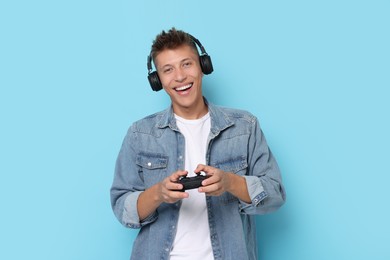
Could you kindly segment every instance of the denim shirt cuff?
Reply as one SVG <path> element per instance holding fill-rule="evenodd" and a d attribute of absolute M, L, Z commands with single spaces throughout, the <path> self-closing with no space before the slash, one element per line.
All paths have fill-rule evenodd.
<path fill-rule="evenodd" d="M 124 213 L 123 211 L 122 221 L 127 227 L 136 229 L 153 222 L 157 219 L 157 213 L 152 214 L 142 221 L 140 221 L 137 208 L 137 204 L 138 198 L 141 193 L 141 191 L 137 191 L 130 194 L 126 197 L 124 204 Z"/>
<path fill-rule="evenodd" d="M 251 203 L 250 204 L 240 200 L 241 205 L 240 209 L 242 212 L 246 212 L 248 210 L 256 208 L 261 202 L 262 201 L 268 196 L 264 189 L 262 184 L 260 180 L 257 176 L 243 176 L 246 180 L 248 192 L 251 199 Z"/>

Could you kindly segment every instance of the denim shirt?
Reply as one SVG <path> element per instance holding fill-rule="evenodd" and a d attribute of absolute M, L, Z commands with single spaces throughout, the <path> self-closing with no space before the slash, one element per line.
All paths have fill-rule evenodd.
<path fill-rule="evenodd" d="M 242 201 L 227 192 L 219 196 L 206 196 L 210 233 L 214 258 L 227 260 L 232 259 L 253 260 L 257 259 L 257 249 L 255 219 L 253 215 L 269 213 L 279 208 L 285 202 L 285 194 L 278 166 L 267 144 L 256 117 L 245 111 L 216 106 L 206 101 L 210 113 L 211 125 L 206 156 L 206 163 L 221 170 L 237 174 L 245 178 L 251 200 L 249 204 Z M 149 116 L 134 123 L 129 129 L 123 143 L 117 159 L 114 178 L 111 190 L 111 202 L 114 213 L 120 222 L 128 228 L 141 228 L 134 242 L 131 259 L 168 259 L 175 236 L 181 202 L 171 204 L 163 202 L 152 215 L 141 221 L 137 212 L 137 199 L 141 192 L 163 180 L 179 169 L 184 169 L 184 163 L 185 141 L 176 124 L 172 108 Z"/>

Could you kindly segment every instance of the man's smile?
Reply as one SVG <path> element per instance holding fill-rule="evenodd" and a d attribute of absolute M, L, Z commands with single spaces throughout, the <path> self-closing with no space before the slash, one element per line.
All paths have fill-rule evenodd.
<path fill-rule="evenodd" d="M 178 92 L 187 90 L 191 88 L 193 84 L 194 83 L 191 83 L 183 86 L 175 87 L 174 90 Z"/>

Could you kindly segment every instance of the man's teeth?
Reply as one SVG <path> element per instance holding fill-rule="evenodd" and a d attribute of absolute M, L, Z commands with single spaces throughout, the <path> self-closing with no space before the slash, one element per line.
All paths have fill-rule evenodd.
<path fill-rule="evenodd" d="M 192 83 L 181 87 L 179 87 L 175 88 L 176 91 L 182 91 L 187 89 L 191 87 L 192 85 Z"/>

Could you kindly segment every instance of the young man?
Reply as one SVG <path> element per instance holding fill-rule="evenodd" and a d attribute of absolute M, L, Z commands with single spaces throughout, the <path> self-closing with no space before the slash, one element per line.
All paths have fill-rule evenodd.
<path fill-rule="evenodd" d="M 204 98 L 202 92 L 202 78 L 213 71 L 210 58 L 205 52 L 199 41 L 187 33 L 173 28 L 158 35 L 153 43 L 148 65 L 149 71 L 149 80 L 154 90 L 164 89 L 171 99 L 171 106 L 166 110 L 149 116 L 136 122 L 130 127 L 118 156 L 113 184 L 111 190 L 111 201 L 114 213 L 122 224 L 131 228 L 141 228 L 132 248 L 132 259 L 197 259 L 257 259 L 256 231 L 254 215 L 267 213 L 277 209 L 285 202 L 285 194 L 277 164 L 267 144 L 256 117 L 245 111 L 215 106 Z M 178 182 L 184 177 L 193 177 L 198 175 L 207 176 L 198 188 L 182 191 L 184 185 Z M 151 73 L 151 59 L 155 64 L 156 72 Z M 203 51 L 201 56 L 198 52 L 197 45 Z"/>

